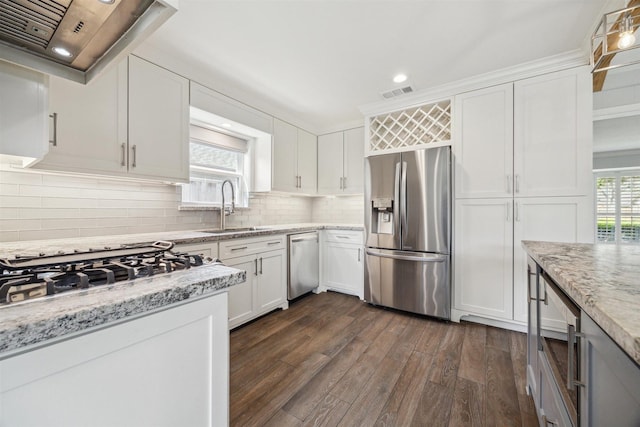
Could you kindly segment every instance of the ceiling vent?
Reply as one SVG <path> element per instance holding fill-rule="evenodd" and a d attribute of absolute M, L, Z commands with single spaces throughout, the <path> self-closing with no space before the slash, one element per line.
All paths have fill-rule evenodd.
<path fill-rule="evenodd" d="M 410 86 L 404 86 L 406 87 L 398 88 L 385 92 L 382 93 L 383 98 L 388 99 L 392 98 L 409 93 L 413 92 L 414 91 L 412 87 Z"/>

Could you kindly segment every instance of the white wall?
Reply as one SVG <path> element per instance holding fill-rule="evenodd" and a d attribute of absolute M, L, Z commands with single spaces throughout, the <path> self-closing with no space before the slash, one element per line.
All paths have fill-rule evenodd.
<path fill-rule="evenodd" d="M 180 187 L 162 184 L 122 181 L 98 177 L 61 175 L 12 169 L 7 165 L 0 165 L 0 242 L 152 232 L 219 228 L 219 212 L 210 210 L 178 210 L 180 202 Z M 272 194 L 250 194 L 249 209 L 240 209 L 227 218 L 227 226 L 234 227 L 316 222 L 361 224 L 363 220 L 362 196 L 327 198 L 317 198 Z"/>

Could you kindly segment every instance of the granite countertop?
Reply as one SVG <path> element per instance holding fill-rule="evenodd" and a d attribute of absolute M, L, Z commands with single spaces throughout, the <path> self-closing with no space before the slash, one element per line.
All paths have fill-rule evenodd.
<path fill-rule="evenodd" d="M 0 307 L 0 353 L 10 352 L 2 355 L 6 357 L 27 346 L 32 346 L 48 340 L 127 318 L 160 309 L 167 305 L 224 291 L 227 287 L 244 282 L 246 278 L 246 272 L 214 263 L 176 272 L 107 285 L 6 305 Z"/>
<path fill-rule="evenodd" d="M 204 230 L 161 232 L 64 239 L 5 242 L 0 244 L 0 259 L 10 259 L 16 255 L 27 256 L 34 256 L 40 254 L 52 255 L 61 252 L 69 252 L 74 250 L 85 251 L 92 249 L 101 249 L 105 247 L 117 248 L 121 245 L 147 243 L 163 240 L 173 242 L 177 244 L 193 244 L 241 238 L 248 238 L 325 229 L 338 229 L 363 231 L 364 227 L 360 224 L 328 224 L 305 223 L 301 224 L 293 224 L 266 226 L 260 226 L 253 230 L 237 231 L 231 227 L 223 232 L 218 230 Z"/>
<path fill-rule="evenodd" d="M 528 254 L 553 278 L 566 294 L 604 330 L 636 363 L 640 364 L 640 246 L 624 245 L 611 245 L 575 244 L 523 241 L 522 245 Z"/>
<path fill-rule="evenodd" d="M 18 303 L 0 306 L 0 357 L 6 357 L 48 340 L 83 331 L 88 328 L 95 327 L 159 309 L 171 304 L 220 292 L 228 287 L 246 281 L 246 272 L 216 264 L 206 265 L 156 276 L 65 293 Z M 162 240 L 182 244 L 213 242 L 223 240 L 285 234 L 324 229 L 364 230 L 362 225 L 329 224 L 305 223 L 256 227 L 255 230 L 235 230 L 231 228 L 223 232 L 212 230 L 181 231 L 49 240 L 0 243 L 0 259 L 14 259 L 17 255 L 24 256 L 51 255 L 92 249 L 117 248 L 122 245 L 148 243 Z"/>

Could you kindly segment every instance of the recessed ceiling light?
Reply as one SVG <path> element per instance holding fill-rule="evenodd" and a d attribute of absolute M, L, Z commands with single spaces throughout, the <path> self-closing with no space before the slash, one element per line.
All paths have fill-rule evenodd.
<path fill-rule="evenodd" d="M 64 57 L 70 57 L 73 55 L 68 50 L 62 47 L 54 47 L 52 50 L 57 54 Z"/>
<path fill-rule="evenodd" d="M 407 76 L 404 74 L 398 74 L 392 78 L 395 83 L 401 83 L 407 80 Z"/>
<path fill-rule="evenodd" d="M 221 126 L 226 128 L 230 128 L 233 126 L 229 123 L 222 123 L 222 125 Z"/>
<path fill-rule="evenodd" d="M 97 0 L 100 2 L 106 4 L 112 4 L 116 1 L 114 0 Z"/>

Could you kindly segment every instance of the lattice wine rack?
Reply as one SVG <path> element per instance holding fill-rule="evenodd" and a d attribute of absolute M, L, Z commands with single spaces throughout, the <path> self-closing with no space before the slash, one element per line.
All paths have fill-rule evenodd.
<path fill-rule="evenodd" d="M 451 99 L 434 103 L 371 117 L 369 127 L 370 134 L 369 143 L 369 151 L 374 152 L 399 149 L 438 142 L 446 142 L 451 140 Z"/>

